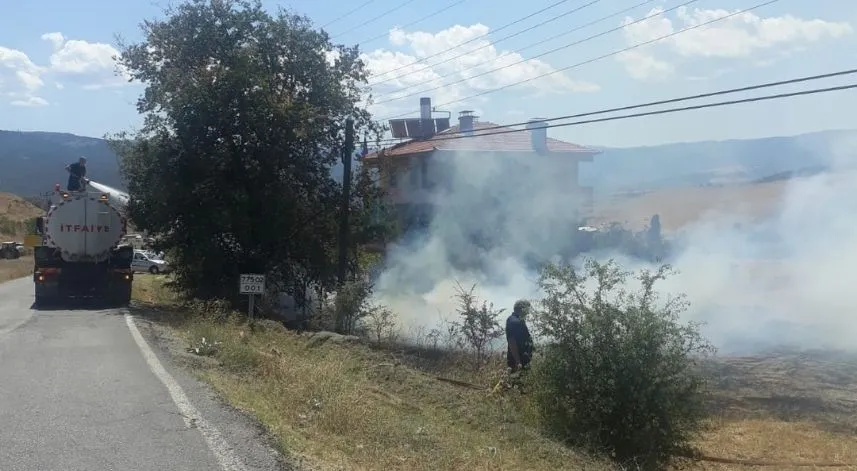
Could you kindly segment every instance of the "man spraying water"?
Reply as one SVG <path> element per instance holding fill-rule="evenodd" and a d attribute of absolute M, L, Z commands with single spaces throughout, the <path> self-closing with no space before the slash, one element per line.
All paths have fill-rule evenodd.
<path fill-rule="evenodd" d="M 79 161 L 66 166 L 66 169 L 69 173 L 69 177 L 67 187 L 67 191 L 81 191 L 85 190 L 86 184 L 88 181 L 86 178 L 86 167 L 87 159 L 84 157 L 80 157 Z"/>

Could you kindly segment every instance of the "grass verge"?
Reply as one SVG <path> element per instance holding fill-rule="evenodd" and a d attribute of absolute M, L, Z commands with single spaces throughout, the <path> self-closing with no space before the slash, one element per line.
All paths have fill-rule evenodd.
<path fill-rule="evenodd" d="M 540 435 L 529 413 L 528 396 L 513 392 L 490 396 L 486 390 L 500 377 L 500 363 L 476 373 L 461 358 L 424 351 L 382 350 L 290 332 L 269 321 L 252 327 L 235 320 L 217 321 L 211 316 L 184 314 L 168 308 L 175 300 L 161 287 L 162 277 L 141 276 L 135 279 L 134 295 L 137 302 L 164 307 L 162 319 L 186 345 L 210 349 L 211 362 L 197 362 L 197 373 L 234 405 L 255 415 L 270 431 L 286 455 L 307 469 L 472 470 L 613 470 L 612 464 L 575 452 Z M 694 462 L 695 469 L 807 469 L 807 465 L 837 465 L 838 469 L 857 469 L 857 439 L 857 358 L 836 354 L 811 355 L 780 352 L 764 357 L 722 359 L 707 366 L 715 387 L 710 401 L 714 417 L 711 428 L 697 443 L 703 454 L 716 461 Z M 437 379 L 437 375 L 484 387 L 481 391 Z"/>
<path fill-rule="evenodd" d="M 34 262 L 32 256 L 26 256 L 13 260 L 0 259 L 0 282 L 10 281 L 14 279 L 21 278 L 33 273 Z"/>

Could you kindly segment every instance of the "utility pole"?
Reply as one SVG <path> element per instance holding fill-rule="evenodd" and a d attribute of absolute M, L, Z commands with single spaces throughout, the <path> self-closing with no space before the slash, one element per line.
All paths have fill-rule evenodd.
<path fill-rule="evenodd" d="M 342 203 L 340 225 L 339 243 L 338 278 L 340 289 L 345 285 L 347 273 L 347 266 L 349 226 L 350 198 L 351 174 L 351 162 L 353 158 L 354 144 L 354 120 L 350 118 L 346 120 L 345 139 L 342 151 L 343 174 Z M 335 331 L 338 333 L 344 333 L 344 322 L 343 313 L 337 312 L 335 322 Z"/>
<path fill-rule="evenodd" d="M 347 264 L 349 228 L 350 197 L 351 183 L 351 165 L 353 157 L 354 147 L 354 120 L 350 118 L 346 120 L 345 136 L 345 140 L 342 152 L 343 173 L 342 194 L 342 203 L 340 221 L 338 278 L 340 286 L 345 283 L 347 274 Z"/>

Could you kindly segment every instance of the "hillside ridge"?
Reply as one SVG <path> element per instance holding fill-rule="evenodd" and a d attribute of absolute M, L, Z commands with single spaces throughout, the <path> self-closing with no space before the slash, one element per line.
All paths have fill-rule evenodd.
<path fill-rule="evenodd" d="M 857 130 L 830 130 L 787 136 L 671 143 L 636 147 L 622 147 L 593 146 L 603 151 L 592 162 L 580 165 L 580 184 L 593 187 L 598 193 L 634 190 L 650 190 L 688 186 L 703 186 L 760 181 L 822 171 L 830 167 L 836 156 L 857 146 Z M 64 184 L 66 179 L 65 166 L 81 156 L 88 157 L 89 178 L 115 188 L 127 189 L 120 175 L 118 159 L 106 140 L 67 133 L 42 131 L 0 131 L 0 159 L 8 170 L 0 179 L 0 190 L 26 196 L 33 196 L 50 189 L 56 183 Z M 331 174 L 338 180 L 342 169 L 334 168 Z"/>

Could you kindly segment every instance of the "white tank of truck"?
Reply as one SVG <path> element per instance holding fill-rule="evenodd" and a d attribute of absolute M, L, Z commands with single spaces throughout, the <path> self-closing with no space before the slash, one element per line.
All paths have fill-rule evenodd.
<path fill-rule="evenodd" d="M 112 250 L 117 247 L 126 231 L 126 222 L 120 208 L 125 209 L 115 199 L 111 199 L 109 194 L 100 192 L 58 192 L 45 218 L 44 225 L 44 245 L 58 249 L 63 260 L 69 262 L 101 262 L 109 258 Z"/>

